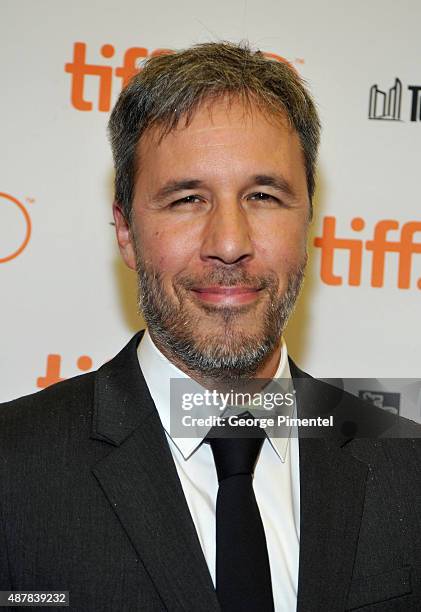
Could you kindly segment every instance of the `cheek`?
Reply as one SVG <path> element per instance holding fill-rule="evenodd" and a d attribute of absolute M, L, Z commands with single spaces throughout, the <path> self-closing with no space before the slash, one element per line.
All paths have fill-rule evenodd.
<path fill-rule="evenodd" d="M 269 267 L 273 269 L 282 271 L 285 267 L 294 266 L 297 262 L 301 263 L 306 254 L 307 248 L 307 232 L 303 225 L 286 224 L 284 225 L 273 226 L 265 232 L 256 237 L 256 248 Z"/>
<path fill-rule="evenodd" d="M 165 276 L 171 276 L 184 269 L 193 257 L 194 251 L 194 242 L 187 232 L 177 232 L 171 227 L 158 227 L 152 231 L 141 232 L 140 239 L 143 246 L 143 254 L 146 260 L 157 270 Z"/>

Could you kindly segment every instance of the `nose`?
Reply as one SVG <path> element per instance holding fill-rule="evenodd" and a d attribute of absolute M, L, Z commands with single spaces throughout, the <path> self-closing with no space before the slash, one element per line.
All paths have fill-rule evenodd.
<path fill-rule="evenodd" d="M 253 244 L 251 238 L 251 228 L 247 216 L 247 212 L 242 208 L 240 203 L 237 198 L 231 197 L 218 202 L 210 214 L 205 225 L 201 253 L 202 260 L 209 261 L 218 261 L 227 264 L 232 264 L 249 259 L 253 256 Z"/>

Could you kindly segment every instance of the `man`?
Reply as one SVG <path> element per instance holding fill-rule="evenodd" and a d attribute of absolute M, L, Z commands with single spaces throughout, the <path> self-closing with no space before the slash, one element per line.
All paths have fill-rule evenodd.
<path fill-rule="evenodd" d="M 304 375 L 288 357 L 282 334 L 300 289 L 307 258 L 307 233 L 311 219 L 319 125 L 316 109 L 299 76 L 288 65 L 268 60 L 244 46 L 210 42 L 176 54 L 152 58 L 121 94 L 110 120 L 110 132 L 116 171 L 116 197 L 113 209 L 118 243 L 125 263 L 138 273 L 140 306 L 149 329 L 135 336 L 119 355 L 95 372 L 61 383 L 35 395 L 1 407 L 0 585 L 2 590 L 68 590 L 73 610 L 179 610 L 200 611 L 289 610 L 330 612 L 355 609 L 392 611 L 421 609 L 420 482 L 420 426 L 378 415 L 368 424 L 364 404 Z M 171 378 L 197 384 L 203 390 L 261 379 L 292 382 L 297 391 L 299 415 L 334 414 L 341 426 L 332 434 L 312 440 L 300 433 L 299 441 L 288 428 L 282 437 L 261 434 L 255 418 L 239 444 L 231 426 L 226 437 L 210 426 L 196 435 L 175 436 L 170 389 Z M 255 458 L 244 467 L 251 445 Z"/>

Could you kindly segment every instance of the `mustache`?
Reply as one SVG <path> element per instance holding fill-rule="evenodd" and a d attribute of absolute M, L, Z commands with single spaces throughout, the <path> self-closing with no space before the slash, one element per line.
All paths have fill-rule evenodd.
<path fill-rule="evenodd" d="M 221 268 L 216 268 L 208 273 L 198 276 L 189 274 L 187 275 L 181 274 L 176 276 L 174 280 L 179 285 L 187 290 L 202 288 L 212 286 L 234 287 L 239 286 L 262 290 L 260 289 L 272 288 L 278 284 L 278 280 L 276 275 L 271 273 L 261 276 L 251 275 L 243 269 L 239 269 L 235 271 Z"/>

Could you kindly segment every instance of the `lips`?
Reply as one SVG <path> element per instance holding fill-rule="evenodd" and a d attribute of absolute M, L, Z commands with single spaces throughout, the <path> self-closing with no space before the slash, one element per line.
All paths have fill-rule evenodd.
<path fill-rule="evenodd" d="M 255 287 L 239 286 L 230 287 L 214 286 L 207 287 L 193 288 L 192 290 L 201 301 L 216 303 L 237 304 L 243 304 L 254 300 L 259 295 L 260 289 Z"/>
<path fill-rule="evenodd" d="M 199 293 L 208 293 L 226 295 L 234 295 L 246 293 L 251 293 L 259 291 L 258 288 L 238 286 L 231 287 L 227 287 L 215 286 L 216 287 L 194 288 L 193 290 Z"/>

